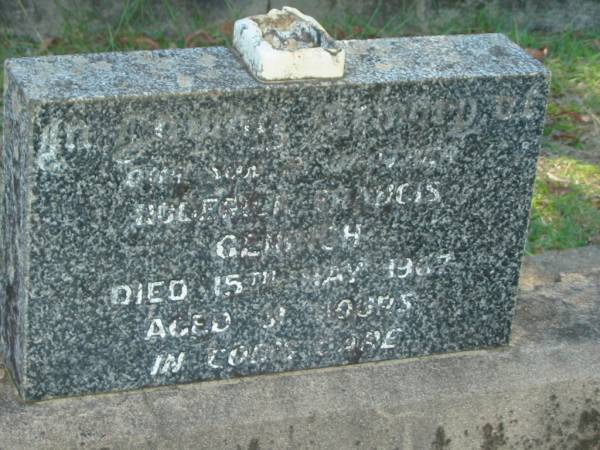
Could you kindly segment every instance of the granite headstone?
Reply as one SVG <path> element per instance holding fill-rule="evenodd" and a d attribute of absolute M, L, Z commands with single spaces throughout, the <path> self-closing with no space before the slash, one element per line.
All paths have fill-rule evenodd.
<path fill-rule="evenodd" d="M 3 243 L 6 285 L 0 308 L 0 325 L 6 363 L 23 398 L 31 400 L 62 396 L 347 364 L 504 345 L 508 343 L 548 88 L 548 71 L 502 35 L 485 35 L 345 41 L 346 75 L 338 80 L 266 84 L 256 81 L 228 48 L 214 48 L 11 59 L 5 65 L 5 93 Z"/>

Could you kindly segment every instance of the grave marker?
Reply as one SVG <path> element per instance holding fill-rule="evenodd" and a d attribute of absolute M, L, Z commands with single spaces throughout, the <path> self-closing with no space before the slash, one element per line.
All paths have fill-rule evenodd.
<path fill-rule="evenodd" d="M 6 61 L 5 125 L 3 165 L 5 198 L 3 215 L 6 289 L 0 316 L 6 363 L 24 399 L 34 399 L 363 362 L 505 345 L 508 341 L 548 87 L 547 70 L 502 35 L 403 38 L 339 42 L 346 54 L 346 75 L 337 80 L 268 84 L 257 82 L 228 48 L 216 48 L 24 58 Z"/>

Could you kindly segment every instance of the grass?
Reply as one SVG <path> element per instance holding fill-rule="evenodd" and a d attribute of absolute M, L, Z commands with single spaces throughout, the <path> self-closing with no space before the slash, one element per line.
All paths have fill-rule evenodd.
<path fill-rule="evenodd" d="M 407 11 L 388 17 L 382 13 L 381 2 L 369 16 L 347 16 L 339 20 L 321 20 L 338 39 L 383 37 L 404 35 L 502 32 L 537 56 L 544 58 L 544 63 L 552 72 L 551 94 L 532 206 L 527 252 L 569 248 L 600 242 L 600 31 L 551 33 L 531 32 L 519 27 L 507 16 L 501 16 L 486 8 L 476 9 L 465 14 L 435 17 L 425 24 Z M 10 57 L 73 53 L 215 45 L 229 45 L 233 21 L 208 22 L 199 10 L 178 11 L 166 0 L 158 3 L 145 0 L 127 0 L 117 21 L 99 28 L 89 12 L 81 11 L 75 16 L 65 11 L 65 25 L 61 36 L 47 37 L 42 36 L 26 37 L 10 35 L 7 31 L 0 31 L 0 62 Z M 239 13 L 226 0 L 225 4 L 230 17 L 240 17 Z"/>
<path fill-rule="evenodd" d="M 589 164 L 567 157 L 542 157 L 538 165 L 538 172 L 535 183 L 527 247 L 528 253 L 535 253 L 545 249 L 563 249 L 582 246 L 592 243 L 600 244 L 600 169 L 597 165 Z"/>

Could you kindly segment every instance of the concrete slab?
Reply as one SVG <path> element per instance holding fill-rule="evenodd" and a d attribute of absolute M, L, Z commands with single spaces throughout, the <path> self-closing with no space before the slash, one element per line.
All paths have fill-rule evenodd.
<path fill-rule="evenodd" d="M 501 350 L 469 352 L 405 360 L 194 384 L 125 393 L 55 400 L 33 404 L 21 404 L 5 372 L 0 369 L 0 449 L 60 448 L 229 449 L 373 449 L 551 449 L 600 449 L 600 248 L 589 248 L 565 253 L 549 253 L 528 259 L 524 266 L 522 290 L 515 319 L 512 344 Z"/>

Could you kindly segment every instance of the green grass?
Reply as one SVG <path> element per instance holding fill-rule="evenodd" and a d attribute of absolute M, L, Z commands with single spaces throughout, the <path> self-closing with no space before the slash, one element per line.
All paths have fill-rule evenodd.
<path fill-rule="evenodd" d="M 368 16 L 347 16 L 340 20 L 321 20 L 328 29 L 339 39 L 383 37 L 407 35 L 503 32 L 523 47 L 541 53 L 547 48 L 544 64 L 552 71 L 551 95 L 544 134 L 544 143 L 535 186 L 527 252 L 537 252 L 550 249 L 562 249 L 600 242 L 600 110 L 600 31 L 551 33 L 530 32 L 515 25 L 509 16 L 501 16 L 485 8 L 454 16 L 432 18 L 427 24 L 417 20 L 409 11 L 400 11 L 398 15 L 386 17 L 382 12 L 381 4 Z M 0 61 L 10 57 L 73 53 L 230 44 L 232 20 L 209 24 L 199 10 L 177 11 L 168 1 L 128 0 L 118 20 L 94 30 L 90 12 L 65 13 L 66 19 L 62 35 L 50 38 L 37 35 L 31 38 L 12 36 L 5 31 L 0 33 Z M 226 1 L 229 16 L 235 18 L 241 15 Z"/>
<path fill-rule="evenodd" d="M 593 243 L 600 244 L 600 169 L 597 165 L 588 164 L 566 157 L 555 157 L 553 158 L 541 158 L 535 183 L 529 231 L 529 237 L 526 250 L 530 253 L 535 253 L 545 249 L 563 249 L 582 246 Z"/>

